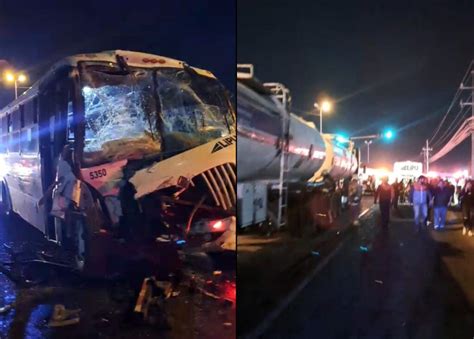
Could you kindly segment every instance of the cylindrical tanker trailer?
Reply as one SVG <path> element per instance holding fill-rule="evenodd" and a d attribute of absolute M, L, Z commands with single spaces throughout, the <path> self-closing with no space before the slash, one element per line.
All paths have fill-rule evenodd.
<path fill-rule="evenodd" d="M 253 78 L 253 67 L 250 73 L 239 73 L 237 87 L 237 173 L 238 183 L 237 190 L 239 202 L 239 225 L 243 227 L 262 222 L 275 215 L 268 206 L 268 196 L 269 190 L 279 187 L 281 192 L 282 179 L 289 188 L 298 183 L 309 186 L 322 180 L 322 173 L 327 173 L 336 181 L 350 176 L 356 171 L 358 166 L 354 148 L 351 142 L 342 145 L 338 143 L 334 135 L 328 134 L 320 134 L 313 124 L 289 112 L 289 108 L 267 87 Z M 286 155 L 286 162 L 282 162 L 282 157 Z"/>

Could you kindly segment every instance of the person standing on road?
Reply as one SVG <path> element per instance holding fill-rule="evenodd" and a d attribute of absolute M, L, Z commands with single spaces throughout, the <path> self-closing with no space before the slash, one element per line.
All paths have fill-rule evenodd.
<path fill-rule="evenodd" d="M 427 180 L 425 176 L 420 176 L 417 181 L 413 185 L 410 194 L 409 200 L 412 205 L 413 203 L 414 217 L 414 221 L 417 234 L 421 229 L 421 225 L 426 225 L 428 213 L 428 204 L 431 200 L 431 193 L 429 188 L 427 184 Z"/>
<path fill-rule="evenodd" d="M 456 189 L 454 185 L 447 179 L 445 181 L 445 185 L 449 187 L 451 193 L 451 197 L 450 204 L 448 205 L 453 206 L 454 204 L 454 197 Z"/>
<path fill-rule="evenodd" d="M 473 220 L 472 216 L 474 212 L 474 194 L 472 184 L 470 180 L 465 183 L 464 187 L 460 193 L 459 198 L 461 205 L 462 212 L 463 218 L 463 229 L 462 234 L 465 235 L 467 234 L 470 238 L 473 234 L 472 229 L 473 224 Z"/>
<path fill-rule="evenodd" d="M 400 198 L 399 202 L 402 204 L 406 203 L 405 202 L 406 195 L 405 194 L 405 187 L 403 179 L 401 181 L 400 179 L 399 186 Z"/>
<path fill-rule="evenodd" d="M 448 206 L 452 196 L 451 188 L 448 186 L 444 180 L 440 180 L 437 186 L 434 190 L 434 228 L 436 229 L 445 228 L 446 217 Z"/>
<path fill-rule="evenodd" d="M 328 171 L 324 170 L 322 174 L 323 176 L 323 184 L 322 191 L 325 197 L 325 199 L 324 199 L 327 203 L 327 212 L 329 224 L 333 224 L 335 218 L 334 213 L 335 215 L 334 196 L 336 192 L 336 183 L 330 175 Z"/>
<path fill-rule="evenodd" d="M 434 219 L 434 211 L 432 197 L 434 196 L 434 192 L 436 188 L 438 185 L 440 178 L 431 178 L 428 183 L 428 188 L 430 192 L 430 196 L 428 198 L 428 213 L 426 217 L 426 225 L 428 226 L 434 223 L 433 221 Z"/>
<path fill-rule="evenodd" d="M 383 177 L 382 182 L 379 186 L 375 192 L 374 199 L 374 204 L 377 204 L 378 200 L 381 216 L 381 224 L 383 228 L 387 227 L 390 221 L 390 209 L 392 202 L 394 198 L 394 191 L 392 186 L 388 182 L 388 177 Z"/>
<path fill-rule="evenodd" d="M 398 202 L 400 195 L 400 186 L 397 178 L 393 184 L 392 183 L 392 187 L 394 194 L 392 204 L 395 210 L 398 210 Z"/>
<path fill-rule="evenodd" d="M 351 224 L 355 225 L 359 225 L 358 217 L 360 212 L 360 207 L 362 195 L 362 187 L 359 183 L 358 179 L 356 177 L 351 180 L 348 189 L 348 201 L 350 212 L 350 218 Z"/>

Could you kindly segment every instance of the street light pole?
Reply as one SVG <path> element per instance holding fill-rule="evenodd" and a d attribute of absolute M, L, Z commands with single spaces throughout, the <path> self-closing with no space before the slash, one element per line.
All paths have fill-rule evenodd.
<path fill-rule="evenodd" d="M 15 96 L 15 101 L 18 97 L 18 88 L 21 88 L 17 85 L 20 83 L 25 83 L 27 80 L 26 76 L 24 74 L 20 73 L 14 73 L 10 71 L 7 71 L 4 76 L 4 77 L 7 82 L 12 83 L 14 84 Z"/>
<path fill-rule="evenodd" d="M 370 144 L 374 141 L 370 140 L 366 140 L 364 141 L 367 146 L 367 164 L 369 164 L 370 160 Z"/>
<path fill-rule="evenodd" d="M 321 105 L 320 107 L 320 131 L 321 135 L 323 133 L 322 126 L 322 120 L 323 122 L 322 115 L 323 111 Z"/>
<path fill-rule="evenodd" d="M 319 109 L 320 123 L 319 127 L 321 135 L 323 132 L 322 128 L 323 116 L 323 112 L 329 112 L 331 109 L 332 105 L 330 101 L 326 100 L 324 100 L 321 104 L 317 103 L 318 102 L 314 103 L 314 107 L 317 109 Z"/>

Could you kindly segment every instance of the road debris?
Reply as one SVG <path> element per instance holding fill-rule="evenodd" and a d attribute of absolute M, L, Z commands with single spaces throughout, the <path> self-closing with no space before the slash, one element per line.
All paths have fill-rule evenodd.
<path fill-rule="evenodd" d="M 10 304 L 0 308 L 0 315 L 3 315 L 9 313 L 11 309 L 12 310 L 15 306 L 15 303 L 11 303 L 13 304 Z"/>
<path fill-rule="evenodd" d="M 79 315 L 81 309 L 67 310 L 64 305 L 60 304 L 55 304 L 53 312 L 50 322 L 48 324 L 49 327 L 59 327 L 71 325 L 78 324 L 80 320 Z"/>
<path fill-rule="evenodd" d="M 164 299 L 168 299 L 172 296 L 178 296 L 180 291 L 173 292 L 172 283 L 168 281 L 159 281 L 153 276 L 144 279 L 135 305 L 134 312 L 142 314 L 144 321 L 152 325 L 167 325 L 164 309 Z"/>

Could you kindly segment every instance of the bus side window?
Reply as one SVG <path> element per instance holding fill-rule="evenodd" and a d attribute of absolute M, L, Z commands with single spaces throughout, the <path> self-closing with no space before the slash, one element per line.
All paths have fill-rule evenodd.
<path fill-rule="evenodd" d="M 20 119 L 20 129 L 25 127 L 25 105 L 23 104 L 24 105 L 20 105 L 19 109 Z"/>
<path fill-rule="evenodd" d="M 7 114 L 7 133 L 13 133 L 13 129 L 12 122 L 11 114 Z"/>
<path fill-rule="evenodd" d="M 67 137 L 68 141 L 73 141 L 75 140 L 74 131 L 74 119 L 73 104 L 72 100 L 70 101 L 68 101 L 67 110 Z"/>
<path fill-rule="evenodd" d="M 21 149 L 22 153 L 26 153 L 33 154 L 38 152 L 38 131 L 36 103 L 36 98 L 32 99 L 24 104 L 24 120 L 26 128 L 21 131 L 23 136 L 21 144 Z"/>
<path fill-rule="evenodd" d="M 14 133 L 9 133 L 9 144 L 8 148 L 10 152 L 17 152 L 17 154 L 20 150 L 21 131 L 20 130 L 20 111 L 17 109 L 11 113 L 11 118 L 12 132 Z"/>
<path fill-rule="evenodd" d="M 54 143 L 55 137 L 55 116 L 53 115 L 54 116 L 50 116 L 49 120 L 49 124 L 50 140 L 51 143 Z"/>
<path fill-rule="evenodd" d="M 26 153 L 33 154 L 38 152 L 38 126 L 36 125 L 31 125 L 30 127 L 25 130 L 23 134 L 22 147 L 22 152 Z"/>
<path fill-rule="evenodd" d="M 35 107 L 34 103 L 35 99 L 34 99 L 27 102 L 23 105 L 24 109 L 23 110 L 24 119 L 24 123 L 21 127 L 29 126 L 32 124 L 37 123 L 37 119 L 35 119 L 36 110 Z"/>
<path fill-rule="evenodd" d="M 8 140 L 7 128 L 6 121 L 6 116 L 5 116 L 1 118 L 0 123 L 0 153 L 5 153 L 7 147 L 6 147 Z"/>

